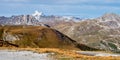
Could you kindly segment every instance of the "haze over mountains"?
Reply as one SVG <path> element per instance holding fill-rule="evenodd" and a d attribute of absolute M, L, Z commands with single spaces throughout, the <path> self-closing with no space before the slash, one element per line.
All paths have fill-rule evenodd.
<path fill-rule="evenodd" d="M 80 44 L 82 43 L 90 47 L 99 49 L 108 50 L 106 51 L 120 52 L 120 41 L 119 43 L 120 39 L 120 16 L 116 14 L 112 13 L 108 13 L 103 15 L 103 16 L 92 19 L 82 19 L 74 17 L 62 16 L 56 16 L 50 15 L 52 16 L 47 16 L 45 15 L 41 12 L 36 11 L 34 14 L 26 15 L 22 15 L 7 17 L 1 16 L 0 19 L 0 24 L 4 26 L 5 25 L 28 25 L 41 26 L 45 26 L 53 28 L 59 31 L 76 41 L 78 41 L 76 42 Z"/>

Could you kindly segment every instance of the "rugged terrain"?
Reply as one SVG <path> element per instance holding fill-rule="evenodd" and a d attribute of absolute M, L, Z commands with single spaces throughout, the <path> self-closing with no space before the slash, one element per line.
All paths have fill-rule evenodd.
<path fill-rule="evenodd" d="M 23 28 L 28 25 L 37 26 L 49 27 L 50 29 L 52 28 L 57 30 L 54 30 L 54 32 L 57 32 L 58 35 L 57 36 L 59 35 L 58 33 L 60 33 L 60 35 L 62 34 L 60 32 L 61 32 L 67 36 L 71 38 L 71 40 L 75 40 L 75 41 L 80 44 L 76 47 L 83 48 L 82 50 L 88 50 L 89 49 L 88 46 L 93 48 L 109 51 L 116 52 L 120 52 L 120 41 L 119 43 L 120 37 L 120 16 L 116 14 L 112 13 L 107 13 L 100 17 L 92 19 L 82 19 L 73 17 L 63 16 L 56 16 L 52 15 L 48 16 L 44 15 L 43 14 L 38 12 L 37 10 L 34 14 L 30 15 L 22 15 L 7 17 L 1 16 L 0 19 L 0 23 L 2 26 L 9 25 L 23 25 Z M 43 35 L 45 34 L 51 37 L 51 35 L 47 33 L 45 33 L 46 29 L 42 29 L 44 30 L 40 30 L 44 32 Z M 62 36 L 61 35 L 58 39 L 64 40 L 63 39 L 65 38 Z M 28 36 L 29 34 L 33 34 L 33 33 L 30 33 L 27 35 L 26 30 L 24 35 Z M 17 33 L 20 31 L 13 32 L 12 30 L 12 33 Z M 35 32 L 34 34 L 37 35 L 38 30 L 37 32 L 36 30 L 36 34 Z M 5 35 L 3 36 L 7 35 L 5 31 L 4 33 Z M 82 45 L 86 46 L 85 49 Z M 17 37 L 21 37 L 21 35 L 19 36 L 15 36 Z M 13 38 L 12 40 L 14 39 L 19 39 L 17 38 Z M 31 37 L 29 38 L 28 39 L 28 40 L 31 39 Z M 21 30 L 20 32 L 22 32 L 22 28 Z M 7 39 L 5 38 L 3 37 L 3 39 Z M 46 37 L 42 38 L 44 39 L 45 39 Z M 32 38 L 32 39 L 36 39 L 34 38 Z M 37 38 L 40 39 L 41 39 L 41 38 Z M 47 30 L 48 31 L 48 27 Z M 29 31 L 28 29 L 27 31 Z M 23 33 L 19 33 L 21 34 Z M 50 37 L 49 39 L 51 39 Z M 20 40 L 16 40 L 18 41 Z M 65 39 L 64 41 L 66 41 Z M 86 48 L 87 46 L 87 49 Z"/>
<path fill-rule="evenodd" d="M 120 52 L 120 16 L 116 14 L 112 13 L 106 13 L 108 14 L 104 14 L 103 16 L 93 19 L 89 19 L 81 21 L 71 25 L 60 25 L 54 26 L 54 28 L 65 34 L 71 38 L 77 41 L 78 43 L 82 43 L 88 46 L 100 49 L 103 49 L 107 51 Z"/>

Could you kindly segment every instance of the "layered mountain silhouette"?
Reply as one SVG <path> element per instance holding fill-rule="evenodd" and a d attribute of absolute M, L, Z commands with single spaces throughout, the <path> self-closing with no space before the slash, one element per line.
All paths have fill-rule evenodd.
<path fill-rule="evenodd" d="M 73 17 L 59 16 L 53 16 L 55 15 L 47 16 L 42 14 L 44 13 L 36 11 L 34 14 L 30 15 L 20 15 L 16 16 L 8 17 L 1 16 L 0 18 L 0 22 L 1 26 L 5 28 L 6 25 L 14 25 L 14 27 L 16 26 L 20 25 L 24 27 L 22 28 L 19 30 L 16 29 L 17 27 L 15 29 L 17 32 L 15 33 L 25 31 L 24 30 L 21 30 L 25 27 L 27 28 L 25 28 L 26 32 L 25 32 L 25 36 L 30 35 L 32 36 L 30 37 L 22 37 L 23 39 L 25 38 L 25 40 L 14 40 L 16 41 L 20 41 L 22 42 L 21 43 L 17 43 L 18 45 L 22 45 L 23 48 L 23 46 L 25 47 L 30 45 L 28 44 L 29 45 L 20 44 L 23 43 L 22 41 L 27 41 L 29 40 L 33 42 L 36 41 L 37 39 L 33 38 L 34 39 L 30 38 L 35 35 L 31 33 L 28 34 L 29 28 L 26 27 L 26 26 L 32 26 L 32 29 L 31 29 L 30 28 L 30 32 L 34 32 L 35 31 L 31 31 L 32 30 L 36 29 L 36 30 L 38 32 L 34 34 L 41 33 L 43 36 L 43 40 L 40 40 L 41 38 L 38 39 L 39 41 L 44 41 L 40 43 L 43 44 L 47 44 L 45 41 L 52 43 L 51 46 L 48 45 L 44 46 L 45 47 L 47 46 L 52 47 L 59 47 L 54 45 L 53 41 L 54 42 L 59 45 L 59 44 L 61 40 L 63 42 L 60 45 L 71 46 L 76 47 L 76 46 L 80 48 L 82 47 L 82 48 L 86 47 L 86 48 L 82 50 L 84 50 L 88 48 L 95 48 L 108 51 L 119 52 L 120 50 L 120 41 L 119 43 L 120 37 L 120 16 L 116 14 L 112 13 L 107 13 L 100 17 L 92 19 L 85 19 L 85 20 L 78 18 Z M 43 46 L 38 43 L 31 43 L 33 48 L 33 46 L 37 47 L 41 47 Z M 46 28 L 39 31 L 37 30 L 41 25 L 41 27 L 45 27 Z M 57 34 L 54 37 L 49 34 Z M 35 28 L 36 26 L 40 26 L 39 27 Z M 50 35 L 52 38 L 52 39 L 49 37 Z M 20 36 L 22 36 L 22 33 L 20 33 L 21 34 Z M 40 37 L 42 36 L 40 34 L 39 37 Z M 19 33 L 18 33 L 18 37 L 19 35 Z M 13 33 L 14 33 L 14 32 L 10 32 Z M 34 36 L 37 37 L 38 37 L 38 36 Z M 68 38 L 70 37 L 71 39 Z M 57 39 L 59 40 L 54 40 Z M 47 27 L 47 31 L 46 29 Z M 33 39 L 34 41 L 32 41 Z M 28 32 L 27 30 L 28 29 Z M 55 29 L 57 30 L 54 30 Z M 53 32 L 50 32 L 51 31 Z M 63 33 L 60 33 L 61 32 Z M 13 30 L 14 31 L 14 29 Z"/>

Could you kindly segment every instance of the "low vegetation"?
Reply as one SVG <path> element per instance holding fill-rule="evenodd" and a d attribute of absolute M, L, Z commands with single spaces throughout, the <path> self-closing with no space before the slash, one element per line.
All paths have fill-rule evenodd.
<path fill-rule="evenodd" d="M 82 55 L 75 52 L 77 51 L 73 50 L 64 49 L 52 48 L 21 48 L 9 47 L 5 48 L 7 47 L 1 47 L 0 50 L 2 49 L 3 51 L 4 49 L 7 50 L 5 49 L 12 50 L 16 51 L 14 50 L 19 51 L 24 51 L 22 50 L 28 51 L 32 51 L 38 53 L 54 53 L 56 54 L 51 57 L 54 58 L 58 60 L 120 60 L 120 57 L 114 57 L 110 56 L 106 57 L 94 56 L 90 56 Z"/>
<path fill-rule="evenodd" d="M 78 44 L 78 43 L 67 36 L 58 31 L 51 28 L 44 27 L 40 26 L 1 26 L 0 29 L 1 27 L 0 32 L 2 33 L 0 37 L 5 41 L 6 41 L 17 46 L 21 48 L 31 47 L 32 48 L 55 48 L 68 49 L 83 50 L 91 50 L 89 51 L 93 50 L 97 50 L 97 49 L 89 47 L 83 44 Z M 5 44 L 4 46 L 6 46 Z M 8 45 L 9 47 L 9 44 Z"/>

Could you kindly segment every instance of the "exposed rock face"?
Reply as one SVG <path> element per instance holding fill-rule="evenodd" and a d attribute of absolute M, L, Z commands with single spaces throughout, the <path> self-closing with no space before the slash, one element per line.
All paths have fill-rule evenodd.
<path fill-rule="evenodd" d="M 29 15 L 22 15 L 18 16 L 13 16 L 8 19 L 9 20 L 4 20 L 6 21 L 5 25 L 37 25 L 41 26 L 43 24 L 41 23 L 40 23 L 36 20 L 35 19 L 33 16 Z M 4 23 L 3 24 L 4 26 Z"/>
<path fill-rule="evenodd" d="M 109 13 L 105 14 L 101 17 L 100 17 L 95 20 L 99 21 L 99 25 L 100 24 L 109 28 L 116 28 L 120 27 L 120 16 L 116 14 L 112 13 Z"/>
<path fill-rule="evenodd" d="M 16 34 L 15 36 L 11 34 L 7 33 L 4 33 L 3 36 L 3 40 L 7 41 L 11 41 L 20 40 L 18 36 Z"/>
<path fill-rule="evenodd" d="M 108 14 L 106 14 L 101 17 L 93 19 L 90 19 L 82 21 L 79 22 L 71 25 L 58 25 L 54 27 L 56 29 L 65 34 L 71 38 L 77 41 L 77 42 L 85 44 L 85 45 L 97 48 L 102 49 L 109 51 L 119 52 L 120 50 L 120 16 L 112 13 Z"/>

